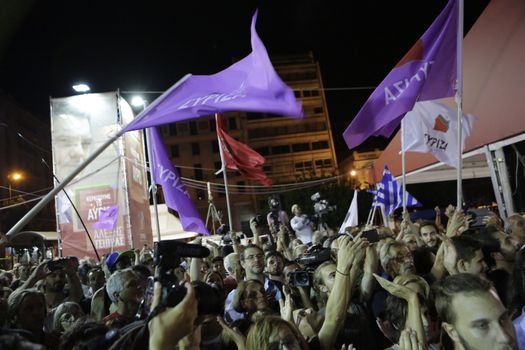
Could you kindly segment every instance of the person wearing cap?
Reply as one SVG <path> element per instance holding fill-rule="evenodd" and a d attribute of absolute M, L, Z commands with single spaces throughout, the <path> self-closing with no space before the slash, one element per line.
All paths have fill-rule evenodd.
<path fill-rule="evenodd" d="M 128 250 L 123 252 L 119 252 L 115 251 L 108 255 L 106 259 L 106 264 L 110 272 L 112 273 L 117 270 L 122 270 L 131 267 L 135 258 L 135 252 L 132 250 Z"/>

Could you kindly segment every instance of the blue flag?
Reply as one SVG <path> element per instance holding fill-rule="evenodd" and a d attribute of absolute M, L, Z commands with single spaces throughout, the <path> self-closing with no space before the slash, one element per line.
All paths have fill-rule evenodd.
<path fill-rule="evenodd" d="M 393 213 L 395 209 L 402 207 L 403 193 L 403 187 L 396 181 L 386 165 L 385 166 L 382 179 L 377 185 L 377 198 L 374 199 L 380 205 L 384 205 L 385 214 L 389 215 Z M 419 207 L 423 205 L 415 198 L 407 192 L 406 207 Z"/>

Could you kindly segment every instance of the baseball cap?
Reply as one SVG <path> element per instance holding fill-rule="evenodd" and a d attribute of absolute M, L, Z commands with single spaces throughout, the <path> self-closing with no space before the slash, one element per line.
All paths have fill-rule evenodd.
<path fill-rule="evenodd" d="M 126 250 L 128 251 L 121 252 L 115 251 L 109 254 L 107 258 L 106 259 L 106 264 L 108 268 L 112 273 L 117 263 L 122 257 L 128 257 L 132 260 L 134 258 L 135 254 L 133 250 Z"/>

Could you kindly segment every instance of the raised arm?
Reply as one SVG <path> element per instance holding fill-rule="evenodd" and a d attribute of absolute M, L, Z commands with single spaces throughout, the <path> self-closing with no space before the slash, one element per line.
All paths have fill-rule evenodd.
<path fill-rule="evenodd" d="M 352 242 L 348 236 L 339 238 L 339 249 L 337 257 L 336 272 L 335 280 L 333 288 L 328 298 L 326 309 L 325 320 L 319 332 L 319 340 L 322 350 L 331 350 L 334 345 L 336 337 L 345 321 L 349 301 L 351 297 L 351 293 L 357 281 L 353 278 L 356 274 L 357 264 L 353 265 L 359 253 L 363 259 L 367 242 L 359 238 Z M 355 268 L 353 272 L 351 268 Z"/>

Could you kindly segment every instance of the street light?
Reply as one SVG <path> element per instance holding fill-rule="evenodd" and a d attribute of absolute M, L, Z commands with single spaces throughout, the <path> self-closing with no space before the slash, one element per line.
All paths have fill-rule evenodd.
<path fill-rule="evenodd" d="M 356 172 L 355 170 L 351 170 L 350 173 L 351 176 L 354 177 L 355 177 L 357 173 Z"/>
<path fill-rule="evenodd" d="M 83 83 L 78 83 L 80 84 L 73 85 L 72 88 L 77 92 L 81 93 L 85 93 L 90 91 L 90 88 L 87 84 Z"/>
<path fill-rule="evenodd" d="M 7 175 L 7 177 L 9 185 L 9 201 L 11 201 L 12 197 L 12 183 L 15 182 L 15 183 L 23 180 L 24 178 L 23 172 L 15 171 Z"/>
<path fill-rule="evenodd" d="M 132 106 L 137 107 L 141 107 L 145 108 L 146 102 L 141 96 L 133 96 L 131 102 Z"/>

